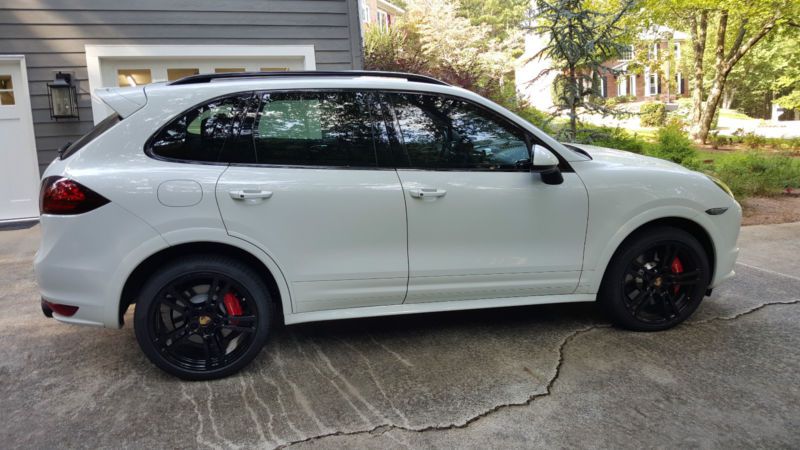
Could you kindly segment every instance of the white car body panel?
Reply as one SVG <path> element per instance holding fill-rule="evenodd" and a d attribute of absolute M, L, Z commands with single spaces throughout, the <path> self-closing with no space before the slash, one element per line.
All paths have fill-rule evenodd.
<path fill-rule="evenodd" d="M 145 96 L 133 92 L 100 94 L 126 118 L 71 157 L 53 162 L 43 176 L 66 176 L 105 196 L 111 203 L 80 216 L 41 216 L 43 240 L 34 265 L 44 299 L 81 307 L 73 317 L 54 316 L 63 322 L 118 327 L 122 290 L 128 277 L 148 257 L 173 246 L 198 242 L 222 243 L 250 253 L 265 265 L 277 283 L 286 323 L 419 312 L 594 300 L 606 266 L 621 242 L 641 225 L 663 218 L 686 218 L 703 228 L 713 242 L 715 266 L 712 287 L 732 274 L 741 213 L 739 205 L 706 177 L 666 162 L 622 152 L 586 147 L 593 160 L 562 145 L 513 113 L 469 91 L 447 86 L 376 77 L 342 77 L 251 79 L 171 86 L 151 85 L 137 89 Z M 514 173 L 508 182 L 489 179 L 497 173 L 388 170 L 320 170 L 179 163 L 152 158 L 144 152 L 145 143 L 163 125 L 191 107 L 222 95 L 259 90 L 354 89 L 433 92 L 459 96 L 493 110 L 536 136 L 571 165 L 575 173 L 564 173 L 564 185 L 544 185 L 536 174 Z M 270 190 L 275 196 L 252 205 L 232 200 L 228 191 L 238 189 Z M 435 187 L 447 190 L 446 196 L 430 202 L 409 197 L 410 188 Z M 475 241 L 483 224 L 495 222 L 504 235 L 495 241 Z M 511 190 L 506 199 L 512 206 L 499 204 L 503 197 L 492 192 L 499 187 Z M 706 209 L 727 206 L 725 214 L 710 216 Z M 368 205 L 375 214 L 363 215 L 357 205 Z M 304 198 L 305 193 L 314 191 L 320 197 Z M 477 202 L 484 210 L 469 207 Z"/>
<path fill-rule="evenodd" d="M 224 173 L 218 183 L 217 198 L 227 230 L 231 235 L 251 242 L 269 253 L 288 276 L 294 302 L 292 312 L 304 312 L 324 309 L 399 304 L 405 299 L 408 276 L 406 215 L 402 189 L 395 170 L 357 170 L 232 166 Z M 272 193 L 268 199 L 233 199 L 229 192 L 240 190 Z"/>
<path fill-rule="evenodd" d="M 407 303 L 562 294 L 574 293 L 580 277 L 588 206 L 586 188 L 575 173 L 564 173 L 564 183 L 557 185 L 545 185 L 539 177 L 526 172 L 434 171 L 403 169 L 397 171 L 407 193 L 409 280 Z M 447 192 L 442 198 L 414 198 L 409 193 L 415 189 L 439 189 Z"/>

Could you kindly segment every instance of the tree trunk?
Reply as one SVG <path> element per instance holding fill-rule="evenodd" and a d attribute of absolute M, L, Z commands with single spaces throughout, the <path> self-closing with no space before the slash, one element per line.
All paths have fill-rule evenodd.
<path fill-rule="evenodd" d="M 708 12 L 704 10 L 696 14 L 693 14 L 691 20 L 691 38 L 693 47 L 694 59 L 694 68 L 692 94 L 692 135 L 695 135 L 700 121 L 701 115 L 704 92 L 704 77 L 703 58 L 705 51 L 708 22 Z"/>
<path fill-rule="evenodd" d="M 718 104 L 722 95 L 727 75 L 725 68 L 725 40 L 727 31 L 728 15 L 728 11 L 724 10 L 720 12 L 716 38 L 715 59 L 715 74 L 711 89 L 704 105 L 697 129 L 695 139 L 702 143 L 706 142 Z"/>
<path fill-rule="evenodd" d="M 578 82 L 576 70 L 574 66 L 571 66 L 569 70 L 569 82 L 573 92 L 568 93 L 570 94 L 570 141 L 575 141 L 577 134 L 577 105 L 580 98 L 581 90 Z"/>

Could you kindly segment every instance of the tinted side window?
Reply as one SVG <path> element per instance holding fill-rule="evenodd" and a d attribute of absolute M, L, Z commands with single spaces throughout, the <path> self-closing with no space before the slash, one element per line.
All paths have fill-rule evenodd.
<path fill-rule="evenodd" d="M 356 92 L 274 92 L 261 94 L 261 109 L 257 117 L 253 133 L 257 162 L 263 164 L 353 167 L 373 167 L 377 165 L 377 155 L 373 135 L 374 129 L 368 105 L 367 94 Z"/>
<path fill-rule="evenodd" d="M 193 109 L 173 121 L 159 132 L 152 140 L 151 148 L 154 155 L 175 159 L 192 161 L 213 162 L 221 161 L 230 162 L 238 162 L 249 154 L 252 160 L 252 145 L 249 139 L 238 140 L 243 124 L 247 123 L 245 111 L 249 106 L 255 110 L 252 92 L 218 99 Z M 229 144 L 237 148 L 226 148 Z"/>
<path fill-rule="evenodd" d="M 514 170 L 527 170 L 525 163 L 529 160 L 528 146 L 523 133 L 489 111 L 462 100 L 436 95 L 402 93 L 391 95 L 400 130 L 400 134 L 405 145 L 411 167 L 431 169 Z"/>

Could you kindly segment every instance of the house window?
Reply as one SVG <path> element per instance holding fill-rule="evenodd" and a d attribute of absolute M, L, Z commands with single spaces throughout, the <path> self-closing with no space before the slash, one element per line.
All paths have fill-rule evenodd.
<path fill-rule="evenodd" d="M 367 23 L 371 22 L 370 11 L 370 7 L 365 2 L 362 6 L 362 22 Z"/>
<path fill-rule="evenodd" d="M 117 82 L 118 86 L 123 87 L 143 85 L 148 84 L 152 82 L 151 69 L 121 69 L 117 71 Z"/>
<path fill-rule="evenodd" d="M 659 44 L 656 42 L 649 48 L 648 53 L 648 59 L 650 60 L 654 60 L 658 58 L 658 56 Z"/>
<path fill-rule="evenodd" d="M 676 76 L 676 90 L 678 95 L 680 95 L 684 94 L 683 87 L 683 81 L 681 73 L 677 73 Z"/>
<path fill-rule="evenodd" d="M 680 61 L 681 55 L 681 47 L 679 42 L 675 42 L 674 45 L 674 51 L 675 59 L 676 61 Z"/>
<path fill-rule="evenodd" d="M 390 18 L 388 13 L 382 10 L 378 9 L 377 12 L 377 21 L 381 28 L 384 29 L 388 29 L 388 28 L 390 24 Z"/>
<path fill-rule="evenodd" d="M 636 76 L 637 75 L 633 74 L 629 76 L 629 95 L 634 97 L 637 96 L 636 85 Z"/>
<path fill-rule="evenodd" d="M 645 94 L 648 96 L 653 96 L 658 94 L 660 90 L 659 85 L 658 73 L 654 72 L 646 72 L 645 83 L 646 83 L 645 90 Z"/>
<path fill-rule="evenodd" d="M 606 82 L 606 78 L 601 76 L 599 79 L 599 95 L 604 98 L 607 97 Z"/>
<path fill-rule="evenodd" d="M 167 68 L 167 80 L 172 81 L 180 79 L 186 77 L 199 74 L 199 68 Z"/>
<path fill-rule="evenodd" d="M 633 59 L 633 53 L 634 55 L 633 46 L 631 45 L 625 47 L 622 51 L 620 55 L 620 60 L 625 61 Z"/>

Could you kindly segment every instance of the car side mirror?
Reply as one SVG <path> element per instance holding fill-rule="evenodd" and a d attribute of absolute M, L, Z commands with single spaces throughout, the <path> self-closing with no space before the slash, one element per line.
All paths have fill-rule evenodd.
<path fill-rule="evenodd" d="M 555 185 L 563 183 L 563 176 L 560 171 L 558 158 L 548 149 L 539 145 L 533 145 L 531 171 L 533 173 L 538 173 L 545 184 Z"/>

